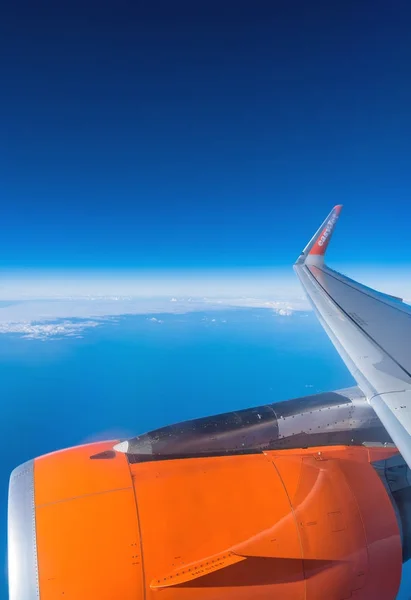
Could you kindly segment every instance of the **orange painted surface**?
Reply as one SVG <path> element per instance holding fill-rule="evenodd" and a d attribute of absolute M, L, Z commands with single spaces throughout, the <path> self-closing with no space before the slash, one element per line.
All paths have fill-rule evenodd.
<path fill-rule="evenodd" d="M 401 541 L 394 511 L 384 487 L 370 462 L 396 453 L 391 449 L 340 446 L 266 452 L 262 454 L 158 461 L 129 465 L 123 453 L 107 460 L 90 460 L 89 456 L 112 446 L 108 443 L 81 447 L 36 459 L 35 469 L 39 570 L 42 600 L 66 599 L 183 600 L 345 600 L 395 600 L 401 576 Z"/>
<path fill-rule="evenodd" d="M 335 532 L 346 529 L 346 516 L 356 517 L 355 527 L 350 527 L 357 535 L 356 548 L 362 547 L 361 538 L 365 541 L 366 554 L 357 552 L 356 559 L 345 563 L 352 570 L 353 581 L 358 581 L 358 586 L 351 589 L 353 597 L 366 600 L 376 598 L 396 598 L 401 578 L 402 562 L 402 550 L 397 521 L 390 499 L 381 481 L 369 462 L 386 459 L 398 453 L 395 448 L 367 447 L 342 447 L 312 448 L 298 451 L 302 462 L 306 467 L 306 472 L 302 471 L 299 477 L 298 489 L 291 498 L 303 540 L 308 530 L 303 514 L 307 513 L 309 521 L 319 523 L 313 515 L 318 512 L 323 521 L 326 513 L 333 519 Z M 270 453 L 285 482 L 287 480 L 287 462 L 290 458 L 286 451 Z M 324 572 L 322 576 L 317 578 L 312 597 L 328 598 L 326 591 L 330 586 L 328 579 L 328 572 Z M 341 558 L 354 556 L 346 542 L 355 540 L 353 535 L 345 536 L 342 531 L 340 544 L 334 549 L 341 552 Z M 338 535 L 334 536 L 324 535 L 320 547 L 315 551 L 324 553 L 331 558 L 334 552 L 329 544 L 338 539 Z M 307 598 L 311 598 L 309 590 L 313 580 L 307 580 Z M 315 477 L 315 463 L 323 466 Z M 353 504 L 349 510 L 348 503 L 356 503 L 358 511 Z"/>
<path fill-rule="evenodd" d="M 401 543 L 395 515 L 383 485 L 369 462 L 371 453 L 373 461 L 396 453 L 391 449 L 379 449 L 376 454 L 364 447 L 356 448 L 339 447 L 273 452 L 257 455 L 166 461 L 131 465 L 141 519 L 148 599 L 153 598 L 165 579 L 161 596 L 166 600 L 215 598 L 215 589 L 220 587 L 224 598 L 293 598 L 339 600 L 349 597 L 366 600 L 395 598 L 401 577 Z M 233 553 L 246 559 L 233 565 L 221 564 L 220 569 L 209 573 L 198 569 L 222 554 L 231 561 Z M 391 553 L 388 575 L 374 559 L 374 542 L 377 538 L 378 551 Z M 371 530 L 372 536 L 364 526 L 363 510 L 373 512 Z M 378 521 L 375 505 L 384 507 L 384 527 Z M 373 497 L 373 504 L 361 505 L 367 495 Z M 192 572 L 191 581 L 181 584 L 182 577 L 189 578 Z M 154 514 L 158 515 L 153 529 Z"/>
<path fill-rule="evenodd" d="M 109 460 L 90 460 L 89 455 L 112 448 L 112 443 L 89 445 L 45 456 L 35 461 L 35 491 L 39 578 L 41 600 L 55 600 L 60 597 L 69 600 L 111 600 L 119 598 L 123 600 L 137 600 L 143 597 L 142 568 L 142 558 L 134 494 L 126 457 L 120 454 Z"/>
<path fill-rule="evenodd" d="M 200 562 L 209 564 L 219 554 L 231 551 L 242 556 L 241 544 L 251 540 L 255 549 L 264 548 L 250 558 L 175 588 L 167 588 L 161 591 L 161 599 L 216 598 L 216 588 L 221 588 L 219 598 L 248 599 L 253 588 L 252 596 L 255 600 L 268 598 L 267 594 L 276 582 L 279 595 L 284 600 L 304 599 L 304 585 L 300 542 L 294 520 L 290 515 L 290 505 L 283 485 L 271 463 L 264 455 L 256 455 L 164 461 L 131 466 L 140 516 L 148 599 L 155 598 L 157 593 L 149 587 L 150 582 L 156 587 L 162 579 L 174 574 L 178 580 L 178 574 Z M 271 526 L 282 519 L 285 525 L 274 541 L 267 541 L 266 536 L 254 538 L 258 533 L 270 532 Z"/>
<path fill-rule="evenodd" d="M 290 490 L 290 498 L 301 542 L 304 559 L 309 562 L 313 571 L 313 577 L 306 571 L 306 598 L 326 598 L 331 600 L 351 597 L 353 591 L 363 588 L 368 569 L 367 548 L 361 519 L 355 499 L 346 480 L 341 474 L 339 460 L 319 460 L 312 456 L 305 455 L 300 458 L 301 463 L 298 475 L 298 482 Z M 289 466 L 287 457 L 274 457 L 273 463 L 284 478 L 289 477 Z M 323 561 L 330 565 L 316 573 L 316 564 Z"/>
<path fill-rule="evenodd" d="M 131 482 L 128 473 L 127 463 L 125 456 L 117 455 L 115 461 L 111 460 L 89 460 L 90 455 L 96 454 L 112 448 L 116 441 L 109 441 L 79 446 L 49 454 L 36 459 L 35 466 L 36 490 L 36 502 L 40 505 L 68 499 L 74 497 L 87 495 L 130 486 Z"/>
<path fill-rule="evenodd" d="M 327 222 L 322 230 L 319 234 L 314 244 L 309 253 L 309 254 L 314 255 L 324 255 L 326 251 L 328 246 L 337 221 L 342 209 L 342 205 L 338 205 L 334 207 L 334 208 Z"/>
<path fill-rule="evenodd" d="M 383 484 L 379 479 L 375 480 L 374 472 L 369 469 L 368 465 L 340 460 L 341 469 L 349 483 L 350 487 L 356 498 L 360 512 L 367 541 L 369 564 L 369 576 L 367 580 L 367 598 L 390 598 L 395 587 L 395 582 L 400 583 L 402 564 L 402 548 L 399 542 L 397 520 L 389 497 L 386 492 Z M 382 578 L 381 574 L 388 574 Z"/>

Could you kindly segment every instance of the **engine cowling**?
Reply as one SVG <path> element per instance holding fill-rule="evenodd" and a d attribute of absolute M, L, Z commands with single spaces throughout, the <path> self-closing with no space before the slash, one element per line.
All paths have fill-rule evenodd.
<path fill-rule="evenodd" d="M 395 599 L 400 582 L 402 559 L 402 541 L 397 512 L 384 482 L 372 462 L 385 460 L 395 453 L 395 449 L 339 446 L 268 451 L 245 454 L 132 462 L 126 454 L 112 452 L 113 441 L 78 447 L 40 457 L 18 468 L 11 476 L 9 503 L 9 572 L 11 600 L 91 599 L 113 600 L 155 599 L 158 595 L 165 600 L 268 599 L 294 600 Z"/>

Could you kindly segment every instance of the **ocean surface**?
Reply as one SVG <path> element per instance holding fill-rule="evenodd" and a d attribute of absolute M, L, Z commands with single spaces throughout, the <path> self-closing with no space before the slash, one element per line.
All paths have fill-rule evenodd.
<path fill-rule="evenodd" d="M 0 563 L 5 566 L 0 572 L 0 600 L 7 599 L 6 525 L 8 476 L 14 467 L 30 458 L 61 448 L 96 440 L 132 436 L 173 422 L 353 385 L 353 380 L 312 313 L 297 313 L 284 317 L 265 309 L 241 309 L 204 313 L 125 316 L 84 331 L 82 336 L 48 340 L 25 339 L 16 334 L 0 336 L 0 394 L 2 413 L 0 428 L 2 448 L 0 463 Z M 409 575 L 398 598 L 409 600 Z"/>

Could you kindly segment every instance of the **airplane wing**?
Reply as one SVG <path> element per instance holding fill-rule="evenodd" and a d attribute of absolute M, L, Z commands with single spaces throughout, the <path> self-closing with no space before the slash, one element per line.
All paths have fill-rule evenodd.
<path fill-rule="evenodd" d="M 411 308 L 399 298 L 381 293 L 363 285 L 327 267 L 323 259 L 342 208 L 339 204 L 332 210 L 296 261 L 294 268 L 322 325 L 356 381 L 406 461 L 411 468 Z"/>

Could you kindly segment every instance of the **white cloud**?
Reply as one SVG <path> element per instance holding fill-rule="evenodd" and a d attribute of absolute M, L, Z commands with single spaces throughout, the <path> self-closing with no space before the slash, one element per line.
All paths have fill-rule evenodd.
<path fill-rule="evenodd" d="M 63 321 L 65 322 L 53 323 L 0 323 L 0 334 L 18 334 L 22 337 L 28 339 L 37 339 L 41 340 L 54 339 L 60 339 L 63 337 L 72 337 L 81 338 L 84 330 L 91 327 L 96 327 L 102 324 L 102 322 L 92 321 L 77 322 Z"/>
<path fill-rule="evenodd" d="M 243 297 L 239 298 L 227 298 L 216 301 L 209 301 L 220 306 L 221 309 L 228 307 L 261 308 L 271 309 L 277 314 L 284 316 L 291 316 L 292 313 L 296 311 L 307 311 L 311 310 L 308 300 L 301 293 L 301 296 L 290 300 L 269 300 L 262 298 Z"/>
<path fill-rule="evenodd" d="M 292 316 L 294 311 L 289 308 L 278 308 L 280 309 L 275 309 L 276 314 L 277 314 L 280 316 Z"/>

